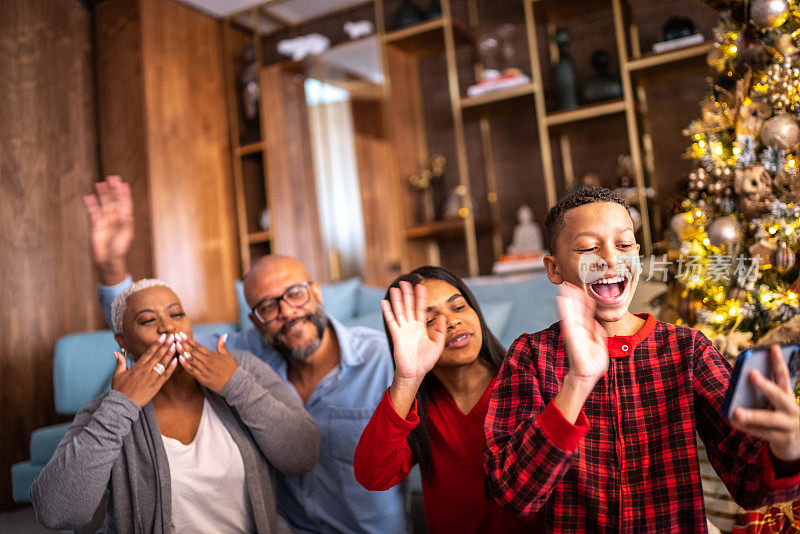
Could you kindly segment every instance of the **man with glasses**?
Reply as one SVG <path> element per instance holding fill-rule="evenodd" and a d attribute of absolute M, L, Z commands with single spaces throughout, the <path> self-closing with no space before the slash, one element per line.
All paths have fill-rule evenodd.
<path fill-rule="evenodd" d="M 406 531 L 402 492 L 399 486 L 384 492 L 371 492 L 362 488 L 355 479 L 352 465 L 355 448 L 362 431 L 392 380 L 394 369 L 384 333 L 361 327 L 348 328 L 326 314 L 319 285 L 310 278 L 301 262 L 292 257 L 272 255 L 261 258 L 245 276 L 244 290 L 254 328 L 230 334 L 226 344 L 230 348 L 249 350 L 268 363 L 296 392 L 319 426 L 322 438 L 319 464 L 305 475 L 277 474 L 276 495 L 278 510 L 296 532 L 341 532 L 390 533 Z M 117 177 L 110 177 L 107 181 L 96 184 L 96 194 L 84 198 L 90 221 L 92 253 L 101 283 L 98 290 L 101 306 L 108 319 L 111 302 L 131 281 L 125 260 L 133 237 L 132 203 L 128 186 Z M 214 347 L 215 340 L 198 337 L 199 342 Z"/>

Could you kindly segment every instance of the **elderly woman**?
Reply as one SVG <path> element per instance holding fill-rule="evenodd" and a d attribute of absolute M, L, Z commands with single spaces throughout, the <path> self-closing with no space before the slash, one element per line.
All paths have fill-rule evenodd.
<path fill-rule="evenodd" d="M 78 413 L 51 460 L 33 484 L 31 496 L 39 522 L 52 529 L 74 528 L 90 521 L 107 487 L 110 492 L 103 532 L 149 533 L 182 532 L 276 532 L 277 522 L 271 470 L 297 474 L 311 470 L 317 461 L 319 442 L 318 427 L 282 381 L 264 362 L 247 352 L 226 350 L 222 335 L 214 352 L 193 341 L 190 323 L 176 294 L 159 280 L 139 280 L 124 291 L 112 304 L 115 337 L 121 348 L 110 391 L 98 396 Z"/>

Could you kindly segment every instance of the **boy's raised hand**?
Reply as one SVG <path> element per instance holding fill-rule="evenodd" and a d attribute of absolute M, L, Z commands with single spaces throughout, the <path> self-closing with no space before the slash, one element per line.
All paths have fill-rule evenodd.
<path fill-rule="evenodd" d="M 734 428 L 767 441 L 774 456 L 781 460 L 789 462 L 800 460 L 800 410 L 792 389 L 789 371 L 783 359 L 779 345 L 772 345 L 770 356 L 774 381 L 768 379 L 758 371 L 754 370 L 749 377 L 755 387 L 761 390 L 771 404 L 772 409 L 751 409 L 737 408 L 731 423 Z"/>
<path fill-rule="evenodd" d="M 597 322 L 594 316 L 595 307 L 594 302 L 587 294 L 568 282 L 564 282 L 560 287 L 560 295 L 556 298 L 561 321 L 561 326 L 564 336 L 567 354 L 570 365 L 569 373 L 576 378 L 591 384 L 592 387 L 607 371 L 609 364 L 606 333 L 602 326 Z"/>
<path fill-rule="evenodd" d="M 566 355 L 569 362 L 569 370 L 564 377 L 561 390 L 554 400 L 561 413 L 572 423 L 576 421 L 585 401 L 598 381 L 608 371 L 609 361 L 606 332 L 594 317 L 595 303 L 585 292 L 565 281 L 560 287 L 557 303 L 561 320 L 560 324 L 564 336 Z"/>

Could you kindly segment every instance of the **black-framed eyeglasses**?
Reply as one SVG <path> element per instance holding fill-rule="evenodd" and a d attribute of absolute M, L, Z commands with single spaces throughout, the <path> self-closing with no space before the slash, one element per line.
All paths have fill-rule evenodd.
<path fill-rule="evenodd" d="M 310 294 L 309 287 L 313 282 L 309 281 L 293 285 L 286 289 L 280 297 L 266 297 L 257 303 L 251 310 L 258 320 L 263 323 L 269 322 L 277 318 L 280 313 L 280 301 L 282 300 L 292 307 L 296 308 L 305 305 L 310 299 Z"/>

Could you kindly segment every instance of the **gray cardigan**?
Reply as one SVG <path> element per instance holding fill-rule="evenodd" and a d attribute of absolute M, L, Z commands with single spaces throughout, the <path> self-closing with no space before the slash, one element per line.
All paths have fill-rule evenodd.
<path fill-rule="evenodd" d="M 90 521 L 106 489 L 110 490 L 106 519 L 100 532 L 165 534 L 171 532 L 171 501 L 169 465 L 152 402 L 141 408 L 122 393 L 112 390 L 99 396 L 78 412 L 52 458 L 34 482 L 30 493 L 38 520 L 51 530 L 75 528 Z M 229 350 L 239 365 L 220 396 L 203 387 L 203 392 L 241 452 L 245 473 L 245 479 L 258 534 L 277 532 L 277 519 L 273 486 L 273 468 L 286 473 L 300 473 L 310 471 L 318 460 L 320 435 L 317 425 L 304 409 L 300 401 L 265 363 L 246 351 Z"/>

